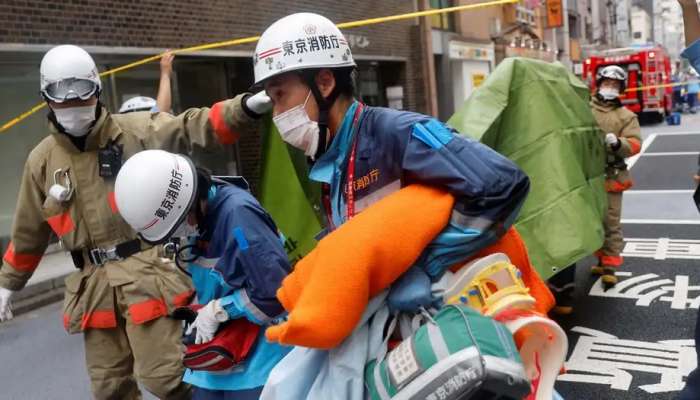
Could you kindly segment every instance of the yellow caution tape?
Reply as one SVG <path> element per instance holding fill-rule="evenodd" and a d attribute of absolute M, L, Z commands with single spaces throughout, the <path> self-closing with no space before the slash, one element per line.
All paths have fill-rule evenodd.
<path fill-rule="evenodd" d="M 656 88 L 663 88 L 681 86 L 685 85 L 689 83 L 696 83 L 700 82 L 700 81 L 694 80 L 690 81 L 678 82 L 672 83 L 643 86 L 634 88 L 630 88 L 626 89 L 626 92 L 633 92 L 646 90 Z"/>
<path fill-rule="evenodd" d="M 342 29 L 346 29 L 416 18 L 469 10 L 499 5 L 516 3 L 520 0 L 499 0 L 452 7 L 414 12 L 348 22 L 337 24 L 338 28 Z M 234 46 L 256 42 L 261 36 L 249 37 L 199 45 L 180 49 L 172 50 L 172 54 L 188 53 L 217 48 Z M 100 73 L 101 77 L 112 75 L 130 69 L 155 61 L 161 58 L 163 53 L 140 60 Z M 13 126 L 45 107 L 46 103 L 42 102 L 4 124 L 0 128 L 0 133 L 3 133 Z"/>

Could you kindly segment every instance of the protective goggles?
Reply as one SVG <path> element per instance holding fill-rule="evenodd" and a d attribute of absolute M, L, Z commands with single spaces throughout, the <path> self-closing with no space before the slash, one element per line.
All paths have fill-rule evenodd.
<path fill-rule="evenodd" d="M 86 100 L 93 96 L 98 91 L 98 86 L 95 82 L 84 79 L 70 78 L 49 84 L 42 90 L 42 94 L 52 101 L 57 103 L 61 103 L 65 101 L 75 99 Z"/>

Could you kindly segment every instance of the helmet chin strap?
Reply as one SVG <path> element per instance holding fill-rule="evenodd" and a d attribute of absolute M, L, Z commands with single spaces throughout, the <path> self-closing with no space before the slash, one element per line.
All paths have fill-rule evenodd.
<path fill-rule="evenodd" d="M 324 154 L 328 145 L 327 140 L 329 125 L 329 113 L 332 106 L 340 93 L 337 84 L 327 98 L 324 98 L 315 82 L 315 75 L 316 71 L 308 71 L 312 73 L 303 74 L 303 78 L 306 82 L 310 89 L 318 106 L 319 110 L 318 124 L 319 128 L 319 135 L 318 146 L 314 158 L 316 160 Z"/>

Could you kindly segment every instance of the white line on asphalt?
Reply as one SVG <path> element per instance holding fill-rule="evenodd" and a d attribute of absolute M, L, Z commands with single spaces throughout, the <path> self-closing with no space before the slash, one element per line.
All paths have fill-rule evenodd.
<path fill-rule="evenodd" d="M 690 155 L 697 156 L 700 152 L 653 152 L 651 153 L 647 153 L 641 154 L 640 152 L 640 155 L 645 157 L 652 156 L 683 156 Z"/>
<path fill-rule="evenodd" d="M 659 132 L 651 134 L 652 135 L 674 136 L 693 135 L 700 135 L 700 131 L 682 131 L 678 132 Z"/>
<path fill-rule="evenodd" d="M 690 219 L 686 220 L 680 219 L 622 219 L 620 223 L 627 224 L 663 224 L 676 225 L 674 224 L 683 225 L 700 225 L 700 219 Z"/>
<path fill-rule="evenodd" d="M 636 155 L 627 159 L 628 169 L 632 169 L 632 168 L 636 163 L 641 156 L 656 138 L 658 134 L 651 134 L 647 139 L 643 141 L 642 146 L 639 153 Z"/>
<path fill-rule="evenodd" d="M 627 195 L 632 194 L 632 195 L 637 194 L 643 195 L 648 194 L 690 194 L 694 193 L 694 190 L 629 190 L 624 192 L 626 196 Z"/>
<path fill-rule="evenodd" d="M 655 251 L 654 259 L 659 260 L 663 260 L 666 258 L 666 254 L 668 249 L 669 239 L 667 238 L 660 238 L 658 241 L 657 246 L 656 253 Z"/>
<path fill-rule="evenodd" d="M 659 240 L 655 238 L 625 238 L 625 241 L 646 242 L 655 243 Z M 688 243 L 700 243 L 700 240 L 688 239 L 673 239 L 673 242 Z"/>
<path fill-rule="evenodd" d="M 626 257 L 647 258 L 652 258 L 657 260 L 674 259 L 700 259 L 700 241 L 667 238 L 649 239 L 625 238 L 625 244 L 622 255 Z"/>

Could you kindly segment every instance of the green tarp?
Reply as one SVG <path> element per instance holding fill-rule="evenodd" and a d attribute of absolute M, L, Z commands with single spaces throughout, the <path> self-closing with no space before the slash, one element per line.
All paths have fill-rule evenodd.
<path fill-rule="evenodd" d="M 516 226 L 526 243 L 531 259 L 543 278 L 547 279 L 555 273 L 599 249 L 604 237 L 602 222 L 606 206 L 606 194 L 604 190 L 605 151 L 601 135 L 588 104 L 589 92 L 587 86 L 560 64 L 520 58 L 510 58 L 503 61 L 451 118 L 449 124 L 461 132 L 491 147 L 515 162 L 527 173 L 531 180 L 531 190 L 516 222 Z"/>
<path fill-rule="evenodd" d="M 285 238 L 285 249 L 291 261 L 295 263 L 314 248 L 316 244 L 315 236 L 321 231 L 321 225 L 311 199 L 318 199 L 317 188 L 309 183 L 305 161 L 302 153 L 288 148 L 271 122 L 269 118 L 265 121 L 266 130 L 263 139 L 263 162 L 261 174 L 261 183 L 258 197 L 262 205 L 270 214 Z"/>

